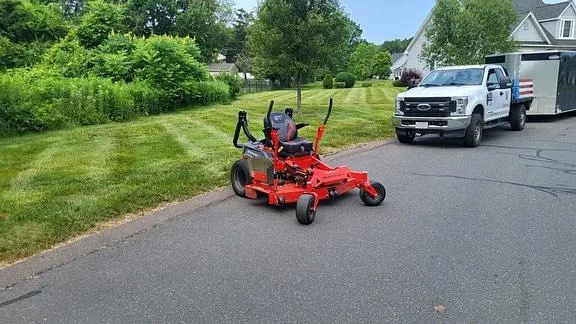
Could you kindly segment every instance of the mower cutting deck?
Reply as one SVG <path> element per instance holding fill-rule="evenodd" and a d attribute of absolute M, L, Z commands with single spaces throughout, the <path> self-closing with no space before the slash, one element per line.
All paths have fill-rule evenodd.
<path fill-rule="evenodd" d="M 246 112 L 240 110 L 233 142 L 235 147 L 243 149 L 243 157 L 232 165 L 231 180 L 232 188 L 238 196 L 253 199 L 257 199 L 259 193 L 266 195 L 270 205 L 282 206 L 296 203 L 296 217 L 300 224 L 308 225 L 313 222 L 318 205 L 321 200 L 333 199 L 356 188 L 360 188 L 360 197 L 367 206 L 378 206 L 385 200 L 386 192 L 383 184 L 369 181 L 367 172 L 352 171 L 347 167 L 331 167 L 321 162 L 318 153 L 319 144 L 324 134 L 326 125 L 332 111 L 333 101 L 331 98 L 328 113 L 318 130 L 314 143 L 298 136 L 298 130 L 309 124 L 295 124 L 292 119 L 293 111 L 289 107 L 284 113 L 272 112 L 274 101 L 271 102 L 264 123 L 265 139 L 259 141 L 249 132 Z M 239 145 L 238 141 L 241 128 L 250 141 L 243 145 Z"/>

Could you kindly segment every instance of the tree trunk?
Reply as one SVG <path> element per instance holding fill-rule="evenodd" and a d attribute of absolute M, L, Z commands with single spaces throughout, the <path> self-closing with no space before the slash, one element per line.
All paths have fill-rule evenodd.
<path fill-rule="evenodd" d="M 300 75 L 296 77 L 297 95 L 297 110 L 298 114 L 301 114 L 302 102 L 302 88 Z"/>

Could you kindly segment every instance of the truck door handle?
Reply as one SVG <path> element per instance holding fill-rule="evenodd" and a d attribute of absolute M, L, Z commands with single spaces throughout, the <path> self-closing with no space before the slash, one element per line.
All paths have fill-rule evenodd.
<path fill-rule="evenodd" d="M 500 92 L 501 97 L 503 94 L 504 96 L 504 92 Z"/>

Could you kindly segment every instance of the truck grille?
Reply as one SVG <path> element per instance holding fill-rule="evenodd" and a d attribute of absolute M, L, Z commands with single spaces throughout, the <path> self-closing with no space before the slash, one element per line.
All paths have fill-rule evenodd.
<path fill-rule="evenodd" d="M 401 105 L 401 111 L 408 117 L 449 117 L 451 112 L 456 112 L 456 101 L 452 101 L 450 97 L 439 97 L 437 98 L 405 98 Z"/>

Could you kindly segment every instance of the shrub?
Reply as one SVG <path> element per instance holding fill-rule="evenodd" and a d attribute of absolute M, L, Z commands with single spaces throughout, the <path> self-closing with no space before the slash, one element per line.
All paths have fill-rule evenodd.
<path fill-rule="evenodd" d="M 346 88 L 347 88 L 346 85 L 346 83 L 342 82 L 335 82 L 335 88 L 339 89 Z"/>
<path fill-rule="evenodd" d="M 404 85 L 403 85 L 401 80 L 397 79 L 399 80 L 394 80 L 392 84 L 395 87 L 404 87 Z"/>
<path fill-rule="evenodd" d="M 90 52 L 80 45 L 78 41 L 74 39 L 64 39 L 53 45 L 46 53 L 43 60 L 44 64 L 52 67 L 55 71 L 59 71 L 62 76 L 69 77 L 77 77 L 86 76 L 88 72 L 88 61 L 90 56 Z"/>
<path fill-rule="evenodd" d="M 136 47 L 133 53 L 133 65 L 135 72 L 135 78 L 139 80 L 145 80 L 152 86 L 161 89 L 166 92 L 170 101 L 176 105 L 183 105 L 186 94 L 186 89 L 182 86 L 189 81 L 205 81 L 209 79 L 209 75 L 207 67 L 196 60 L 191 53 L 193 47 L 195 47 L 193 39 L 187 38 L 180 38 L 168 36 L 153 36 L 147 39 L 142 38 L 136 39 Z"/>
<path fill-rule="evenodd" d="M 334 80 L 333 76 L 329 73 L 327 74 L 326 74 L 323 80 L 323 82 L 322 84 L 324 89 L 333 89 L 334 87 Z"/>
<path fill-rule="evenodd" d="M 346 84 L 346 88 L 353 88 L 356 82 L 356 76 L 353 74 L 349 72 L 340 72 L 336 77 L 336 82 L 343 82 Z"/>
<path fill-rule="evenodd" d="M 366 88 L 368 87 L 372 87 L 373 85 L 373 83 L 371 82 L 363 82 L 362 85 L 362 87 Z"/>
<path fill-rule="evenodd" d="M 11 73 L 7 73 L 0 76 L 0 134 L 4 135 L 29 131 L 38 131 L 68 127 L 76 125 L 88 125 L 104 123 L 112 121 L 123 121 L 128 120 L 140 114 L 156 113 L 164 110 L 162 92 L 143 82 L 128 84 L 121 82 L 115 83 L 108 79 L 103 79 L 95 77 L 77 78 L 64 78 L 49 71 L 36 71 L 16 70 Z"/>
<path fill-rule="evenodd" d="M 217 80 L 215 81 L 202 81 L 197 84 L 197 90 L 199 94 L 198 99 L 195 103 L 202 104 L 217 103 L 215 102 L 224 103 L 228 103 L 230 100 L 228 85 L 221 81 Z"/>
<path fill-rule="evenodd" d="M 217 75 L 216 80 L 220 81 L 224 83 L 228 86 L 229 90 L 229 95 L 231 99 L 233 99 L 237 98 L 240 93 L 242 89 L 242 85 L 240 80 L 238 76 L 233 74 L 225 73 L 224 73 Z"/>
<path fill-rule="evenodd" d="M 328 68 L 324 67 L 320 67 L 322 68 L 318 68 L 314 71 L 313 76 L 314 81 L 323 81 L 325 77 L 327 74 L 331 74 L 331 72 Z"/>
<path fill-rule="evenodd" d="M 40 62 L 50 43 L 38 41 L 29 43 L 13 43 L 6 37 L 0 35 L 0 70 L 11 68 L 30 66 L 34 65 Z"/>
<path fill-rule="evenodd" d="M 407 69 L 402 72 L 400 79 L 402 83 L 402 85 L 406 87 L 407 86 L 412 82 L 415 80 L 419 81 L 422 77 L 421 72 L 415 69 Z"/>

